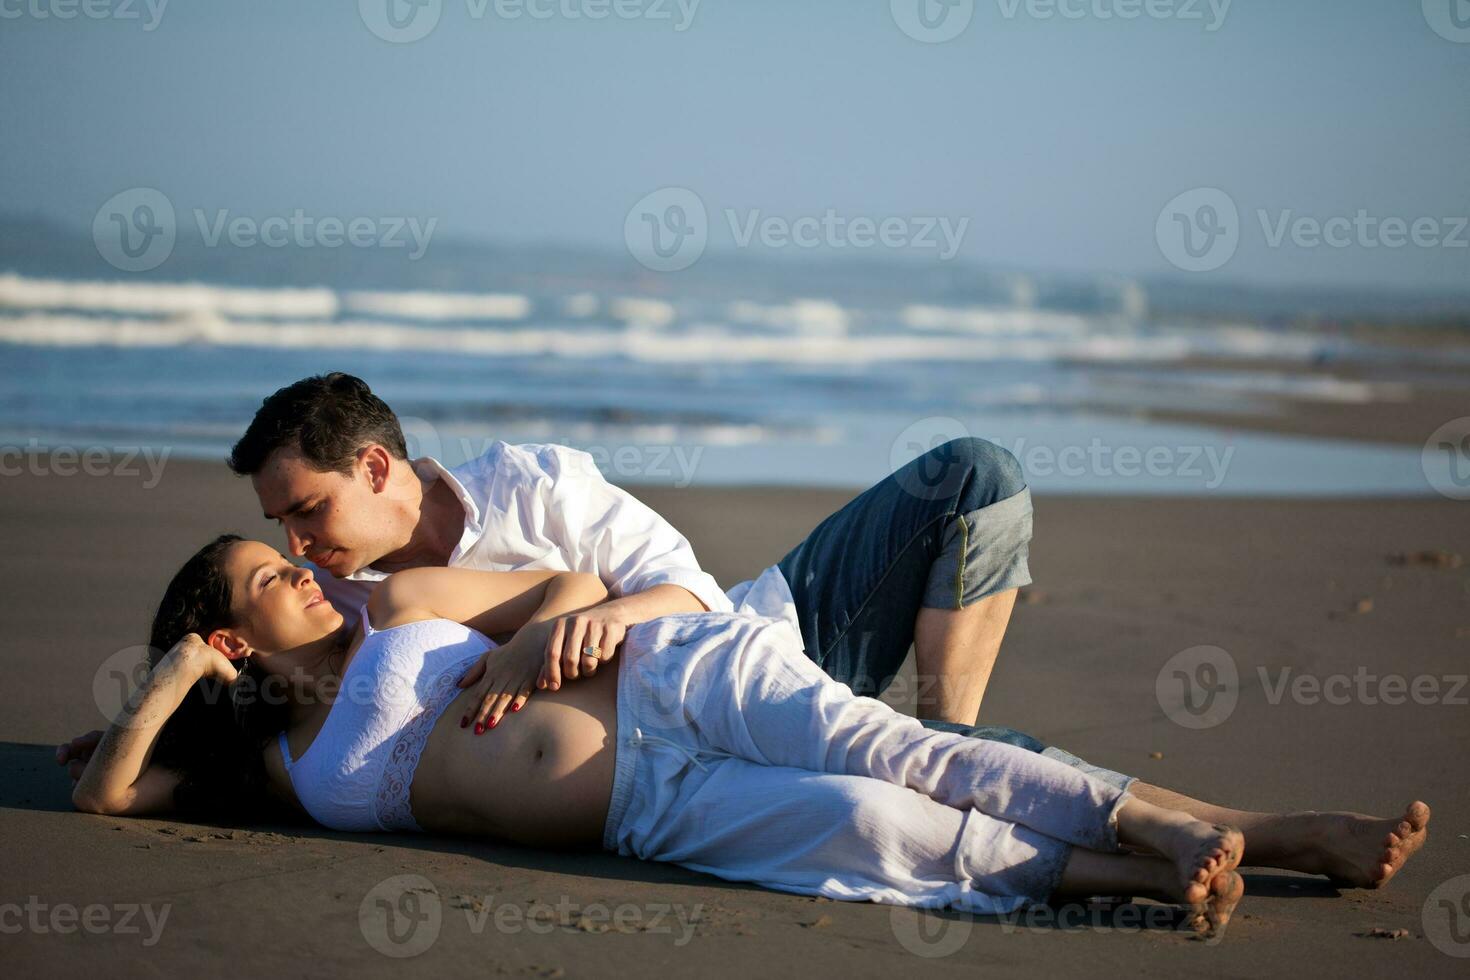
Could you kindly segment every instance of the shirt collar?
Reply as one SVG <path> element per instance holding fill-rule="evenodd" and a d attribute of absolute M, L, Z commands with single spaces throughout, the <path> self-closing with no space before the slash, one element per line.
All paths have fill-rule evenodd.
<path fill-rule="evenodd" d="M 410 464 L 418 476 L 424 479 L 439 478 L 452 490 L 463 509 L 465 517 L 461 538 L 449 558 L 448 565 L 452 566 L 477 542 L 484 532 L 482 512 L 479 504 L 455 475 L 435 458 L 426 456 L 412 460 Z M 389 574 L 368 566 L 348 576 L 349 581 L 379 581 L 387 578 Z"/>

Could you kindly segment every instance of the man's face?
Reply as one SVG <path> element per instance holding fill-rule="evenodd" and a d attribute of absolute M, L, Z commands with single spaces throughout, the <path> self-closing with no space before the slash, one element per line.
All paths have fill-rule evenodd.
<path fill-rule="evenodd" d="M 382 492 L 387 475 L 370 464 L 375 458 L 370 447 L 361 451 L 351 474 L 317 471 L 295 449 L 280 449 L 270 455 L 261 471 L 251 478 L 265 517 L 276 520 L 286 532 L 289 554 L 305 558 L 338 578 L 354 573 L 403 545 L 391 539 L 394 515 L 389 494 Z"/>

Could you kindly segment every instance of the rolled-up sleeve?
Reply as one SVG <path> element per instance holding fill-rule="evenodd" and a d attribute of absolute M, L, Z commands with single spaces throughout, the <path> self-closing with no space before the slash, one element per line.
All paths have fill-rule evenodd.
<path fill-rule="evenodd" d="M 575 570 L 597 574 L 613 596 L 635 594 L 661 584 L 678 585 L 693 594 L 711 611 L 733 611 L 732 605 L 713 577 L 700 568 L 689 541 L 661 516 L 627 492 L 607 482 L 588 453 L 562 446 L 537 446 L 536 459 L 549 478 L 538 482 L 538 493 L 545 508 L 545 525 Z"/>

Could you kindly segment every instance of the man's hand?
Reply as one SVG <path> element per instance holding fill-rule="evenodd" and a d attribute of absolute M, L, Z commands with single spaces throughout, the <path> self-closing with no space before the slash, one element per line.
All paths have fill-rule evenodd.
<path fill-rule="evenodd" d="M 537 684 L 538 688 L 558 690 L 564 680 L 573 680 L 595 674 L 600 664 L 611 659 L 624 640 L 628 625 L 613 611 L 604 606 L 594 608 L 555 620 L 546 646 L 545 659 Z"/>
<path fill-rule="evenodd" d="M 104 734 L 102 730 L 92 730 L 57 747 L 55 754 L 56 763 L 65 767 L 74 785 L 81 776 L 88 762 L 94 753 Z"/>

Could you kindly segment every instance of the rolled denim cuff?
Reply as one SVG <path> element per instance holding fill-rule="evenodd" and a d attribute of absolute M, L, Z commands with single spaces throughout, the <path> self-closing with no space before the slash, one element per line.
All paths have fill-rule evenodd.
<path fill-rule="evenodd" d="M 1032 534 L 1033 509 L 1029 488 L 1024 488 L 1011 497 L 969 513 L 955 515 L 946 529 L 939 555 L 931 567 L 922 603 L 924 607 L 950 609 L 964 608 L 988 596 L 1028 584 L 1032 581 L 1028 567 L 1029 544 Z"/>

